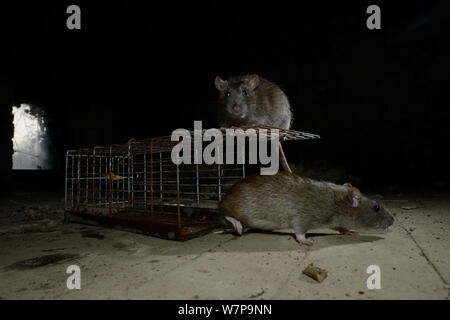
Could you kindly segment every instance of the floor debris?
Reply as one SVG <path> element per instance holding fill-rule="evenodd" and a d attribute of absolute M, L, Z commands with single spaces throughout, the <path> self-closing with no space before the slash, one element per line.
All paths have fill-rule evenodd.
<path fill-rule="evenodd" d="M 328 271 L 324 269 L 318 267 L 314 267 L 312 262 L 311 264 L 306 267 L 303 271 L 304 274 L 315 280 L 320 283 L 327 277 L 328 273 Z"/>

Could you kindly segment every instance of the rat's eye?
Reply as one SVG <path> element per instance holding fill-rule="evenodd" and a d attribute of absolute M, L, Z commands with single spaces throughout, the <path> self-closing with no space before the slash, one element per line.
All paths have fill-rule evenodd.
<path fill-rule="evenodd" d="M 243 90 L 242 91 L 243 96 L 247 96 L 248 94 L 246 90 L 245 89 Z"/>
<path fill-rule="evenodd" d="M 228 91 L 225 92 L 225 97 L 229 97 L 230 96 L 230 92 Z"/>
<path fill-rule="evenodd" d="M 379 205 L 377 204 L 373 206 L 373 210 L 376 212 L 378 212 L 380 209 Z"/>

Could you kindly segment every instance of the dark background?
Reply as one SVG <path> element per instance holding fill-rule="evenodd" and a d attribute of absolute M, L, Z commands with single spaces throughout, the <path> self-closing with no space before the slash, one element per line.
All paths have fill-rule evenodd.
<path fill-rule="evenodd" d="M 450 7 L 447 1 L 439 1 L 343 4 L 319 3 L 315 5 L 253 2 L 248 4 L 225 1 L 210 3 L 182 2 L 143 3 L 126 1 L 65 1 L 43 2 L 2 4 L 0 10 L 1 61 L 0 70 L 0 170 L 2 192 L 51 188 L 63 192 L 65 150 L 126 142 L 131 138 L 141 139 L 170 134 L 177 127 L 193 129 L 193 120 L 203 120 L 204 127 L 216 127 L 214 104 L 217 92 L 214 86 L 214 77 L 250 73 L 256 73 L 279 84 L 289 97 L 295 116 L 294 129 L 322 135 L 320 141 L 286 142 L 285 150 L 290 161 L 325 162 L 344 169 L 360 179 L 362 187 L 382 190 L 386 188 L 437 190 L 445 188 L 449 180 L 448 149 L 450 111 L 447 98 L 450 73 Z M 46 109 L 56 169 L 49 172 L 11 172 L 12 124 L 11 105 L 32 103 Z M 368 30 L 366 9 L 369 4 L 378 4 L 381 8 L 381 30 Z M 66 9 L 72 3 L 81 7 L 81 30 L 68 30 Z"/>

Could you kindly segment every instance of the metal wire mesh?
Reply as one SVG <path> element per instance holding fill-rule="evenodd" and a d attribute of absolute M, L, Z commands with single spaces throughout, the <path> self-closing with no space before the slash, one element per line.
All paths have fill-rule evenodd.
<path fill-rule="evenodd" d="M 246 173 L 246 164 L 175 164 L 171 158 L 172 149 L 179 142 L 171 141 L 169 136 L 138 141 L 131 141 L 125 144 L 66 151 L 65 207 L 67 211 L 92 215 L 111 216 L 125 214 L 143 214 L 169 216 L 176 220 L 177 228 L 182 228 L 183 217 L 189 217 L 196 209 L 209 210 L 216 210 L 219 202 L 235 183 L 244 178 Z M 299 140 L 320 138 L 319 136 L 292 130 L 284 130 L 280 129 L 279 140 Z M 252 128 L 257 132 L 261 129 L 273 129 L 270 127 L 257 126 L 259 127 L 240 127 L 244 130 Z M 220 129 L 225 136 L 225 128 Z"/>

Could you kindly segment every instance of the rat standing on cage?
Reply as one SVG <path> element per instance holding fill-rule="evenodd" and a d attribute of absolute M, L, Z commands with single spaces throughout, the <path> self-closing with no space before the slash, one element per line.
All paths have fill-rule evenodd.
<path fill-rule="evenodd" d="M 217 104 L 218 110 L 219 124 L 223 127 L 253 125 L 264 125 L 276 127 L 283 129 L 289 129 L 292 123 L 293 118 L 289 102 L 285 93 L 275 84 L 255 74 L 235 77 L 230 77 L 226 81 L 217 76 L 215 77 L 215 86 L 220 92 Z M 279 144 L 279 149 L 281 164 L 286 171 L 292 172 L 285 157 L 281 144 Z"/>
<path fill-rule="evenodd" d="M 255 74 L 235 77 L 224 80 L 217 76 L 215 79 L 215 86 L 219 90 L 218 107 L 219 124 L 224 127 L 250 125 L 265 125 L 277 127 L 284 129 L 289 129 L 292 121 L 292 114 L 289 102 L 285 93 L 275 84 Z"/>

